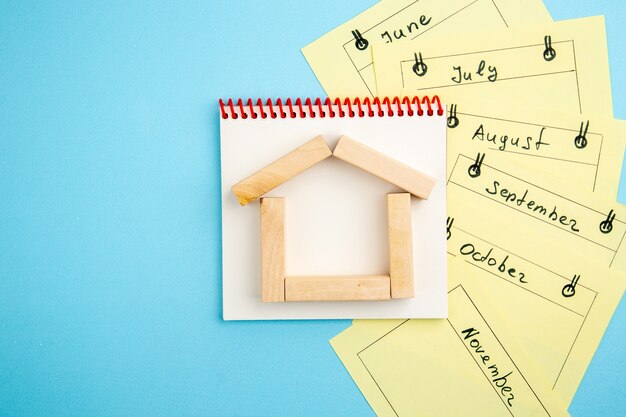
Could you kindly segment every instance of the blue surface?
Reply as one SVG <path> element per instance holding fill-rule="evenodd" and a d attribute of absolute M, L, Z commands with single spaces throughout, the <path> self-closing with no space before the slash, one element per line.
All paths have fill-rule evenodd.
<path fill-rule="evenodd" d="M 374 415 L 326 341 L 349 325 L 349 321 L 224 323 L 221 319 L 221 287 L 218 112 L 217 97 L 316 97 L 324 94 L 298 49 L 375 1 L 240 2 L 159 1 L 43 2 L 0 0 L 0 416 L 251 416 L 255 415 L 324 416 L 363 416 Z M 626 303 L 621 304 L 570 409 L 572 416 L 625 415 L 626 371 Z M 623 45 L 626 6 L 613 0 L 591 2 L 556 0 L 546 3 L 556 19 L 604 13 L 607 18 L 616 117 L 626 118 L 626 49 Z M 626 201 L 624 181 L 619 199 Z"/>

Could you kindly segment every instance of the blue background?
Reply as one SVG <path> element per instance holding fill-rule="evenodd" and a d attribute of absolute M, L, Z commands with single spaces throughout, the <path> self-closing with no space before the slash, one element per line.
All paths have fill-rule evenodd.
<path fill-rule="evenodd" d="M 296 97 L 325 95 L 301 54 L 299 48 L 371 5 L 375 1 L 177 1 L 42 2 L 0 0 L 0 416 L 188 416 L 320 415 L 365 416 L 374 415 L 326 341 L 349 325 L 349 321 L 225 322 L 221 320 L 220 173 L 217 98 L 222 97 Z M 572 416 L 625 415 L 626 382 L 626 305 L 622 302 L 570 409 Z M 626 6 L 613 0 L 591 2 L 554 0 L 546 3 L 555 19 L 606 14 L 616 117 L 626 118 L 626 51 L 623 28 Z M 623 180 L 619 199 L 626 202 L 626 188 Z"/>

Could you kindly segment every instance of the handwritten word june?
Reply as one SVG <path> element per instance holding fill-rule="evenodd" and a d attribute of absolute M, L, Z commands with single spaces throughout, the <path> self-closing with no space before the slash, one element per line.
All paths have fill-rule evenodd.
<path fill-rule="evenodd" d="M 523 150 L 530 150 L 532 144 L 537 151 L 540 151 L 541 147 L 551 145 L 548 143 L 543 141 L 543 135 L 546 128 L 542 127 L 536 137 L 528 136 L 525 138 L 521 138 L 518 136 L 509 136 L 504 134 L 485 132 L 484 124 L 480 124 L 472 137 L 472 140 L 477 140 L 490 142 L 497 146 L 500 151 L 505 151 L 508 146 Z"/>
<path fill-rule="evenodd" d="M 400 40 L 401 38 L 405 38 L 408 34 L 410 35 L 417 31 L 421 28 L 428 26 L 432 19 L 433 18 L 421 15 L 417 21 L 418 22 L 412 21 L 405 27 L 392 31 L 391 33 L 388 31 L 381 33 L 381 38 L 385 40 L 385 43 L 391 43 L 395 40 Z"/>
<path fill-rule="evenodd" d="M 481 60 L 476 71 L 474 72 L 470 71 L 466 71 L 460 66 L 453 66 L 453 72 L 456 72 L 451 78 L 452 81 L 459 84 L 465 81 L 472 81 L 474 75 L 476 75 L 480 80 L 486 77 L 488 81 L 493 82 L 497 81 L 497 68 L 494 66 L 487 66 L 485 60 Z M 488 69 L 486 74 L 485 69 Z"/>
<path fill-rule="evenodd" d="M 500 182 L 493 180 L 493 189 L 485 188 L 485 190 L 488 194 L 500 197 L 507 203 L 514 204 L 520 207 L 524 207 L 531 212 L 536 215 L 542 216 L 556 223 L 557 222 L 568 227 L 571 231 L 576 232 L 581 231 L 577 227 L 577 220 L 571 219 L 564 215 L 559 215 L 556 205 L 548 215 L 548 209 L 544 206 L 535 201 L 527 198 L 529 191 L 525 190 L 523 194 L 520 198 L 518 194 L 508 189 L 501 186 Z"/>
<path fill-rule="evenodd" d="M 497 365 L 493 364 L 489 364 L 491 360 L 490 356 L 486 354 L 485 350 L 476 336 L 480 334 L 480 331 L 472 327 L 461 331 L 464 335 L 463 339 L 475 353 L 482 364 L 486 369 L 486 374 L 490 374 L 488 376 L 500 394 L 506 401 L 509 407 L 513 406 L 512 402 L 514 398 L 513 389 L 508 384 L 507 378 L 511 376 L 513 372 L 511 371 L 501 376 Z"/>

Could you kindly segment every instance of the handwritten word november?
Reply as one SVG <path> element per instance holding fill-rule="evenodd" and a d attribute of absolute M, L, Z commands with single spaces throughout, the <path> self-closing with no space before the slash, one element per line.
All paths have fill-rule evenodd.
<path fill-rule="evenodd" d="M 490 356 L 486 354 L 485 350 L 476 336 L 480 334 L 480 331 L 472 327 L 461 331 L 464 335 L 464 340 L 469 346 L 482 364 L 486 369 L 485 373 L 487 374 L 491 381 L 505 400 L 509 407 L 513 406 L 512 402 L 514 398 L 513 389 L 508 384 L 507 378 L 511 376 L 513 372 L 511 371 L 501 376 L 497 365 L 493 364 L 489 364 L 491 360 Z"/>

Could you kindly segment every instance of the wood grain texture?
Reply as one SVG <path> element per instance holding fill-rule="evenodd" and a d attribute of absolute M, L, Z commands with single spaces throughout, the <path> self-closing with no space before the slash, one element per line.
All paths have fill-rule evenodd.
<path fill-rule="evenodd" d="M 285 302 L 284 294 L 285 268 L 285 239 L 284 198 L 261 198 L 260 203 L 261 245 L 261 296 L 262 302 Z"/>
<path fill-rule="evenodd" d="M 331 151 L 323 137 L 319 135 L 287 154 L 275 161 L 231 187 L 232 192 L 234 193 L 241 205 L 246 205 L 256 199 L 307 169 L 332 155 Z"/>
<path fill-rule="evenodd" d="M 390 276 L 380 275 L 375 276 L 288 276 L 285 280 L 285 295 L 286 301 L 353 301 L 376 300 L 390 300 Z"/>
<path fill-rule="evenodd" d="M 387 194 L 388 216 L 389 264 L 391 284 L 391 298 L 414 298 L 414 291 L 413 253 L 412 236 L 412 224 L 411 195 L 407 193 Z"/>
<path fill-rule="evenodd" d="M 385 155 L 358 142 L 345 136 L 341 136 L 333 154 L 336 157 L 368 172 L 422 199 L 427 199 L 435 185 L 435 179 Z"/>

